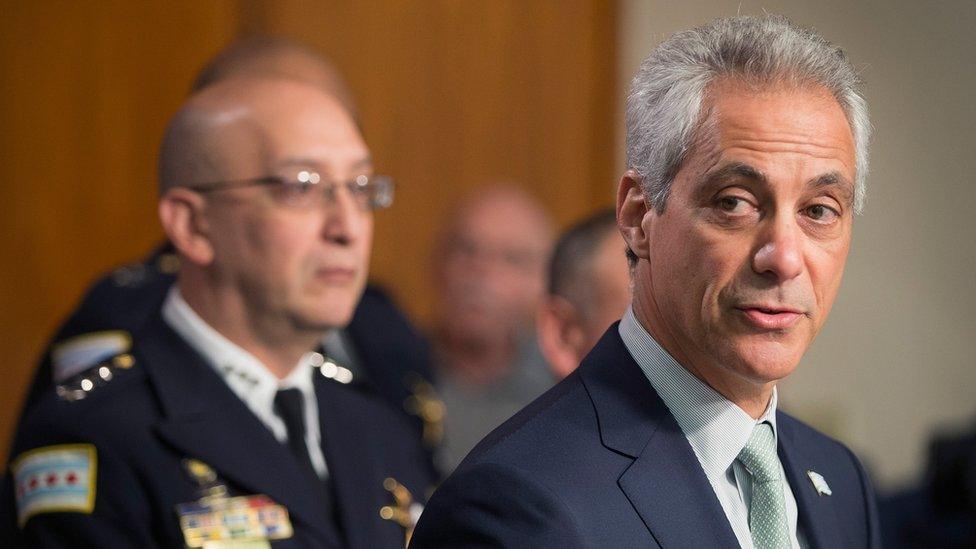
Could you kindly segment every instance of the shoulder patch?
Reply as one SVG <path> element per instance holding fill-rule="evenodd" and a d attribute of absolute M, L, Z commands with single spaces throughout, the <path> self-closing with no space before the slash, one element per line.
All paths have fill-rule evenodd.
<path fill-rule="evenodd" d="M 97 467 L 97 454 L 93 444 L 66 444 L 37 448 L 19 455 L 10 466 L 13 476 L 19 527 L 23 527 L 31 516 L 44 513 L 67 512 L 90 514 L 94 510 Z"/>
<path fill-rule="evenodd" d="M 112 357 L 129 351 L 132 344 L 131 336 L 128 332 L 120 330 L 112 330 L 83 334 L 68 339 L 55 345 L 51 352 L 53 378 L 56 383 L 60 383 L 78 374 L 96 364 Z"/>

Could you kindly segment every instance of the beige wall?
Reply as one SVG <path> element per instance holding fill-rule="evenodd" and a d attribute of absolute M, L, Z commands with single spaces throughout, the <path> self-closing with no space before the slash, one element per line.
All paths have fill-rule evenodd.
<path fill-rule="evenodd" d="M 976 416 L 976 283 L 976 190 L 970 165 L 976 152 L 976 110 L 971 90 L 976 88 L 976 3 L 969 0 L 931 2 L 753 1 L 686 0 L 682 2 L 620 0 L 618 17 L 620 69 L 618 87 L 623 95 L 642 57 L 670 33 L 722 16 L 768 12 L 785 14 L 800 25 L 813 27 L 844 48 L 863 73 L 875 131 L 866 211 L 855 223 L 854 241 L 843 287 L 830 319 L 796 373 L 781 386 L 785 408 L 848 443 L 871 467 L 882 489 L 910 481 L 920 472 L 927 440 L 932 430 L 956 426 Z"/>

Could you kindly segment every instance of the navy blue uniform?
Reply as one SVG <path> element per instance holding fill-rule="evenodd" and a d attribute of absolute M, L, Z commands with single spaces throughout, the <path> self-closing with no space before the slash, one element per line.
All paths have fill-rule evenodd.
<path fill-rule="evenodd" d="M 736 548 L 740 546 L 719 502 L 685 435 L 627 350 L 614 324 L 576 371 L 485 438 L 432 496 L 413 536 L 412 549 L 451 547 L 571 548 L 594 547 Z M 797 501 L 800 524 L 812 548 L 880 547 L 874 496 L 862 467 L 846 448 L 779 411 L 777 419 L 780 458 Z M 814 470 L 827 479 L 834 494 L 821 496 L 805 472 Z"/>
<path fill-rule="evenodd" d="M 419 502 L 433 481 L 424 449 L 407 419 L 378 398 L 315 374 L 314 378 L 332 501 L 328 501 L 318 479 L 309 477 L 292 453 L 271 434 L 205 361 L 166 324 L 157 311 L 135 335 L 131 368 L 114 371 L 111 381 L 92 389 L 85 398 L 73 402 L 59 397 L 51 385 L 41 393 L 20 424 L 11 455 L 15 458 L 34 448 L 71 443 L 91 443 L 97 452 L 97 472 L 92 513 L 46 512 L 30 517 L 21 529 L 15 525 L 14 491 L 20 489 L 7 470 L 3 495 L 0 531 L 19 545 L 31 547 L 178 547 L 185 543 L 176 511 L 176 505 L 199 499 L 200 485 L 187 470 L 187 457 L 208 465 L 232 495 L 265 495 L 287 509 L 294 531 L 292 538 L 273 542 L 273 547 L 403 547 L 405 527 L 380 517 L 381 507 L 394 505 L 394 498 L 382 484 L 389 476 L 407 488 Z M 337 517 L 329 513 L 330 506 L 337 510 Z"/>

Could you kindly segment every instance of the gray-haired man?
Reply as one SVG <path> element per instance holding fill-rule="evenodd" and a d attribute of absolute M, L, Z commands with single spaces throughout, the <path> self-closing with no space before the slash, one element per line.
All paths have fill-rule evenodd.
<path fill-rule="evenodd" d="M 839 50 L 814 33 L 794 27 L 781 17 L 728 18 L 669 38 L 643 62 L 628 100 L 628 169 L 618 186 L 617 221 L 634 263 L 634 297 L 621 322 L 611 327 L 577 371 L 485 439 L 434 495 L 415 533 L 414 547 L 466 546 L 543 547 L 879 547 L 874 495 L 862 468 L 848 449 L 777 410 L 776 382 L 792 372 L 824 321 L 837 293 L 850 243 L 853 216 L 862 204 L 869 125 L 853 67 Z"/>

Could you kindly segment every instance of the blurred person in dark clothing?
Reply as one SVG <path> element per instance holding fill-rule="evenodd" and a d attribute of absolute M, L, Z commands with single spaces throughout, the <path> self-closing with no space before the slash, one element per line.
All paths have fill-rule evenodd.
<path fill-rule="evenodd" d="M 894 549 L 925 548 L 941 548 L 948 549 L 976 547 L 976 428 L 967 433 L 938 437 L 930 444 L 929 457 L 925 479 L 920 485 L 879 499 L 879 509 L 886 547 Z"/>

